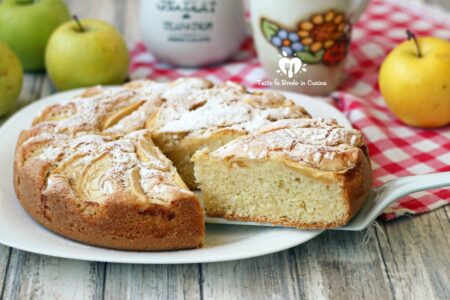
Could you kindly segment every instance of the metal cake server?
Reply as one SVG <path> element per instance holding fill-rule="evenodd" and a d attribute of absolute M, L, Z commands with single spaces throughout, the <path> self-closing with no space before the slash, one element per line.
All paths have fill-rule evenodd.
<path fill-rule="evenodd" d="M 417 192 L 432 189 L 446 187 L 450 187 L 450 172 L 443 172 L 424 175 L 411 176 L 394 179 L 387 182 L 382 186 L 375 188 L 370 191 L 369 197 L 360 210 L 352 219 L 349 223 L 344 226 L 330 229 L 336 230 L 359 231 L 368 227 L 383 211 L 386 207 L 404 196 Z M 251 222 L 233 221 L 222 218 L 210 217 L 205 217 L 206 223 L 237 225 L 263 226 L 276 227 L 275 225 Z"/>

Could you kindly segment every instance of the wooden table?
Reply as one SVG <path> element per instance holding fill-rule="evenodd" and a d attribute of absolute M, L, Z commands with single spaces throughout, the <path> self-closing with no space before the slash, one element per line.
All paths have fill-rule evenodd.
<path fill-rule="evenodd" d="M 28 253 L 0 245 L 0 276 L 1 298 L 10 299 L 130 299 L 150 298 L 171 299 L 177 298 L 198 299 L 264 299 L 299 299 L 442 299 L 450 297 L 450 205 L 425 215 L 397 220 L 380 226 L 366 245 L 361 246 L 365 232 L 350 232 L 328 231 L 308 243 L 282 252 L 253 259 L 222 263 L 183 265 L 135 265 L 88 262 L 55 258 Z M 72 11 L 82 17 L 101 18 L 114 24 L 125 36 L 129 44 L 139 40 L 137 15 L 138 1 L 105 0 L 87 1 L 72 0 L 68 3 Z M 24 87 L 20 99 L 21 106 L 54 92 L 47 76 L 41 75 L 25 75 Z M 439 5 L 444 9 L 450 10 L 450 0 L 426 0 Z"/>

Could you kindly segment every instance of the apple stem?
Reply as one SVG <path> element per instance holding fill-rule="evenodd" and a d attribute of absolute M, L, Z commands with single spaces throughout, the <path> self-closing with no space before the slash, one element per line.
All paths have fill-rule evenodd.
<path fill-rule="evenodd" d="M 413 34 L 410 30 L 406 30 L 407 36 L 409 41 L 410 40 L 412 39 L 414 42 L 417 50 L 417 54 L 420 59 L 422 56 L 422 55 L 418 41 L 414 33 Z"/>
<path fill-rule="evenodd" d="M 80 32 L 85 32 L 85 29 L 82 24 L 77 15 L 74 15 L 72 16 L 75 21 L 77 24 L 79 28 Z"/>

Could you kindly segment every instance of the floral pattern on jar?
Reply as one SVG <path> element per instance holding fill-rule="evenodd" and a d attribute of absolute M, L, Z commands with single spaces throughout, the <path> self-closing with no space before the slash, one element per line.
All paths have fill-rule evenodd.
<path fill-rule="evenodd" d="M 299 57 L 303 62 L 311 64 L 323 63 L 328 66 L 333 66 L 338 64 L 344 60 L 347 54 L 350 40 L 351 26 L 349 21 L 344 14 L 333 10 L 330 10 L 324 13 L 319 13 L 312 15 L 310 19 L 298 22 L 297 28 L 289 29 L 277 23 L 265 18 L 261 18 L 261 29 L 264 36 L 268 42 L 278 49 L 281 54 L 290 57 Z"/>

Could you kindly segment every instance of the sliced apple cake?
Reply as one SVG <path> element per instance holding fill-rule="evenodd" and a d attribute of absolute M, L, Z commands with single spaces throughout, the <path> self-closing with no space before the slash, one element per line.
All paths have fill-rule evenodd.
<path fill-rule="evenodd" d="M 90 244 L 113 248 L 135 250 L 168 250 L 201 247 L 204 235 L 204 211 L 197 197 L 189 189 L 185 182 L 192 188 L 196 188 L 191 157 L 196 151 L 206 146 L 210 149 L 218 148 L 235 138 L 249 134 L 277 120 L 296 118 L 310 118 L 305 110 L 277 93 L 251 93 L 241 86 L 231 83 L 215 85 L 205 79 L 185 78 L 167 83 L 159 83 L 145 80 L 132 82 L 121 87 L 109 89 L 98 87 L 91 88 L 68 102 L 49 106 L 33 121 L 32 127 L 22 132 L 17 143 L 14 168 L 14 183 L 18 199 L 27 212 L 38 222 L 51 230 L 69 238 Z"/>
<path fill-rule="evenodd" d="M 195 165 L 195 174 L 204 198 L 206 211 L 209 216 L 223 217 L 232 220 L 254 221 L 303 228 L 326 228 L 344 225 L 359 210 L 369 191 L 371 180 L 371 169 L 365 144 L 359 131 L 342 128 L 334 120 L 312 119 L 295 119 L 280 121 L 270 124 L 253 134 L 238 138 L 215 150 L 205 148 L 197 152 L 193 158 Z"/>

